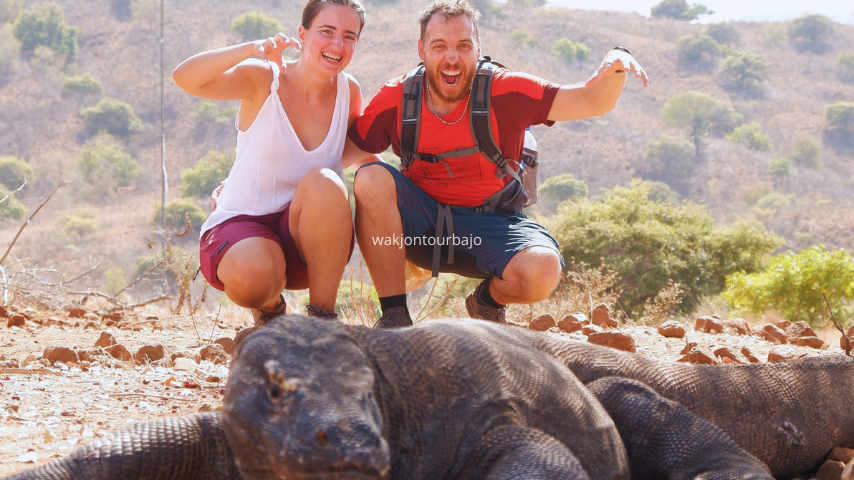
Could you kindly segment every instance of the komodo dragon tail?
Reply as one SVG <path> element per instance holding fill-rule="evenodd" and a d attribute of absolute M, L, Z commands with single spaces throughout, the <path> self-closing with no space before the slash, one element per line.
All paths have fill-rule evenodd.
<path fill-rule="evenodd" d="M 34 469 L 14 475 L 5 480 L 95 480 L 116 479 L 139 480 L 173 479 L 202 480 L 237 480 L 241 479 L 221 427 L 221 415 L 217 413 L 207 413 L 188 416 L 176 417 L 136 424 L 125 430 L 114 432 L 76 450 L 69 455 Z"/>

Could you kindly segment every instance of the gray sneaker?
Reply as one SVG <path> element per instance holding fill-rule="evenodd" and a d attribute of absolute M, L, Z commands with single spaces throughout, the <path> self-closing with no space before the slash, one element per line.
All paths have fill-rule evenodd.
<path fill-rule="evenodd" d="M 245 337 L 258 328 L 264 325 L 278 315 L 283 315 L 287 313 L 287 307 L 283 295 L 280 294 L 279 301 L 279 306 L 272 311 L 265 311 L 258 309 L 250 309 L 254 320 L 254 326 L 240 330 L 236 334 L 234 338 L 235 345 L 239 344 Z"/>
<path fill-rule="evenodd" d="M 338 320 L 338 314 L 333 311 L 329 311 L 322 307 L 315 306 L 310 304 L 306 306 L 308 315 L 321 319 L 328 320 Z"/>
<path fill-rule="evenodd" d="M 465 305 L 469 315 L 471 318 L 480 319 L 491 321 L 498 323 L 506 323 L 505 314 L 506 316 L 506 306 L 498 309 L 482 303 L 478 300 L 480 289 L 484 288 L 488 288 L 491 279 L 487 279 L 476 287 L 465 299 Z"/>
<path fill-rule="evenodd" d="M 413 324 L 412 320 L 406 308 L 401 306 L 400 306 L 387 309 L 376 323 L 373 328 L 394 328 L 412 326 Z"/>

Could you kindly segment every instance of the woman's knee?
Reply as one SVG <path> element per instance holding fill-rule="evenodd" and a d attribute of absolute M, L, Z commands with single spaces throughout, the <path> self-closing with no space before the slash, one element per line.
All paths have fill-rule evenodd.
<path fill-rule="evenodd" d="M 304 190 L 309 196 L 320 199 L 331 200 L 347 199 L 347 193 L 346 185 L 336 172 L 327 168 L 318 168 L 308 171 L 299 183 L 298 190 Z"/>

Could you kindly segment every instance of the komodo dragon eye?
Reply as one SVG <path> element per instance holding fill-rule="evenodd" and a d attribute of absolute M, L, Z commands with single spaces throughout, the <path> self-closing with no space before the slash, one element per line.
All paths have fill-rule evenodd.
<path fill-rule="evenodd" d="M 275 360 L 269 360 L 264 364 L 264 368 L 267 375 L 267 383 L 266 385 L 269 398 L 276 403 L 278 402 L 286 395 L 297 390 L 298 386 L 294 380 L 286 377 L 279 363 Z"/>

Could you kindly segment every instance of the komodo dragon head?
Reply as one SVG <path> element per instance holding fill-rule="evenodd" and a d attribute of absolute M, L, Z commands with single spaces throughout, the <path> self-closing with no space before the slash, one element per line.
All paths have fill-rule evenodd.
<path fill-rule="evenodd" d="M 284 316 L 254 332 L 239 344 L 232 363 L 224 399 L 223 420 L 225 433 L 244 479 L 376 479 L 384 477 L 390 468 L 389 444 L 382 437 L 382 418 L 374 396 L 374 374 L 363 351 L 341 324 L 296 316 Z"/>

